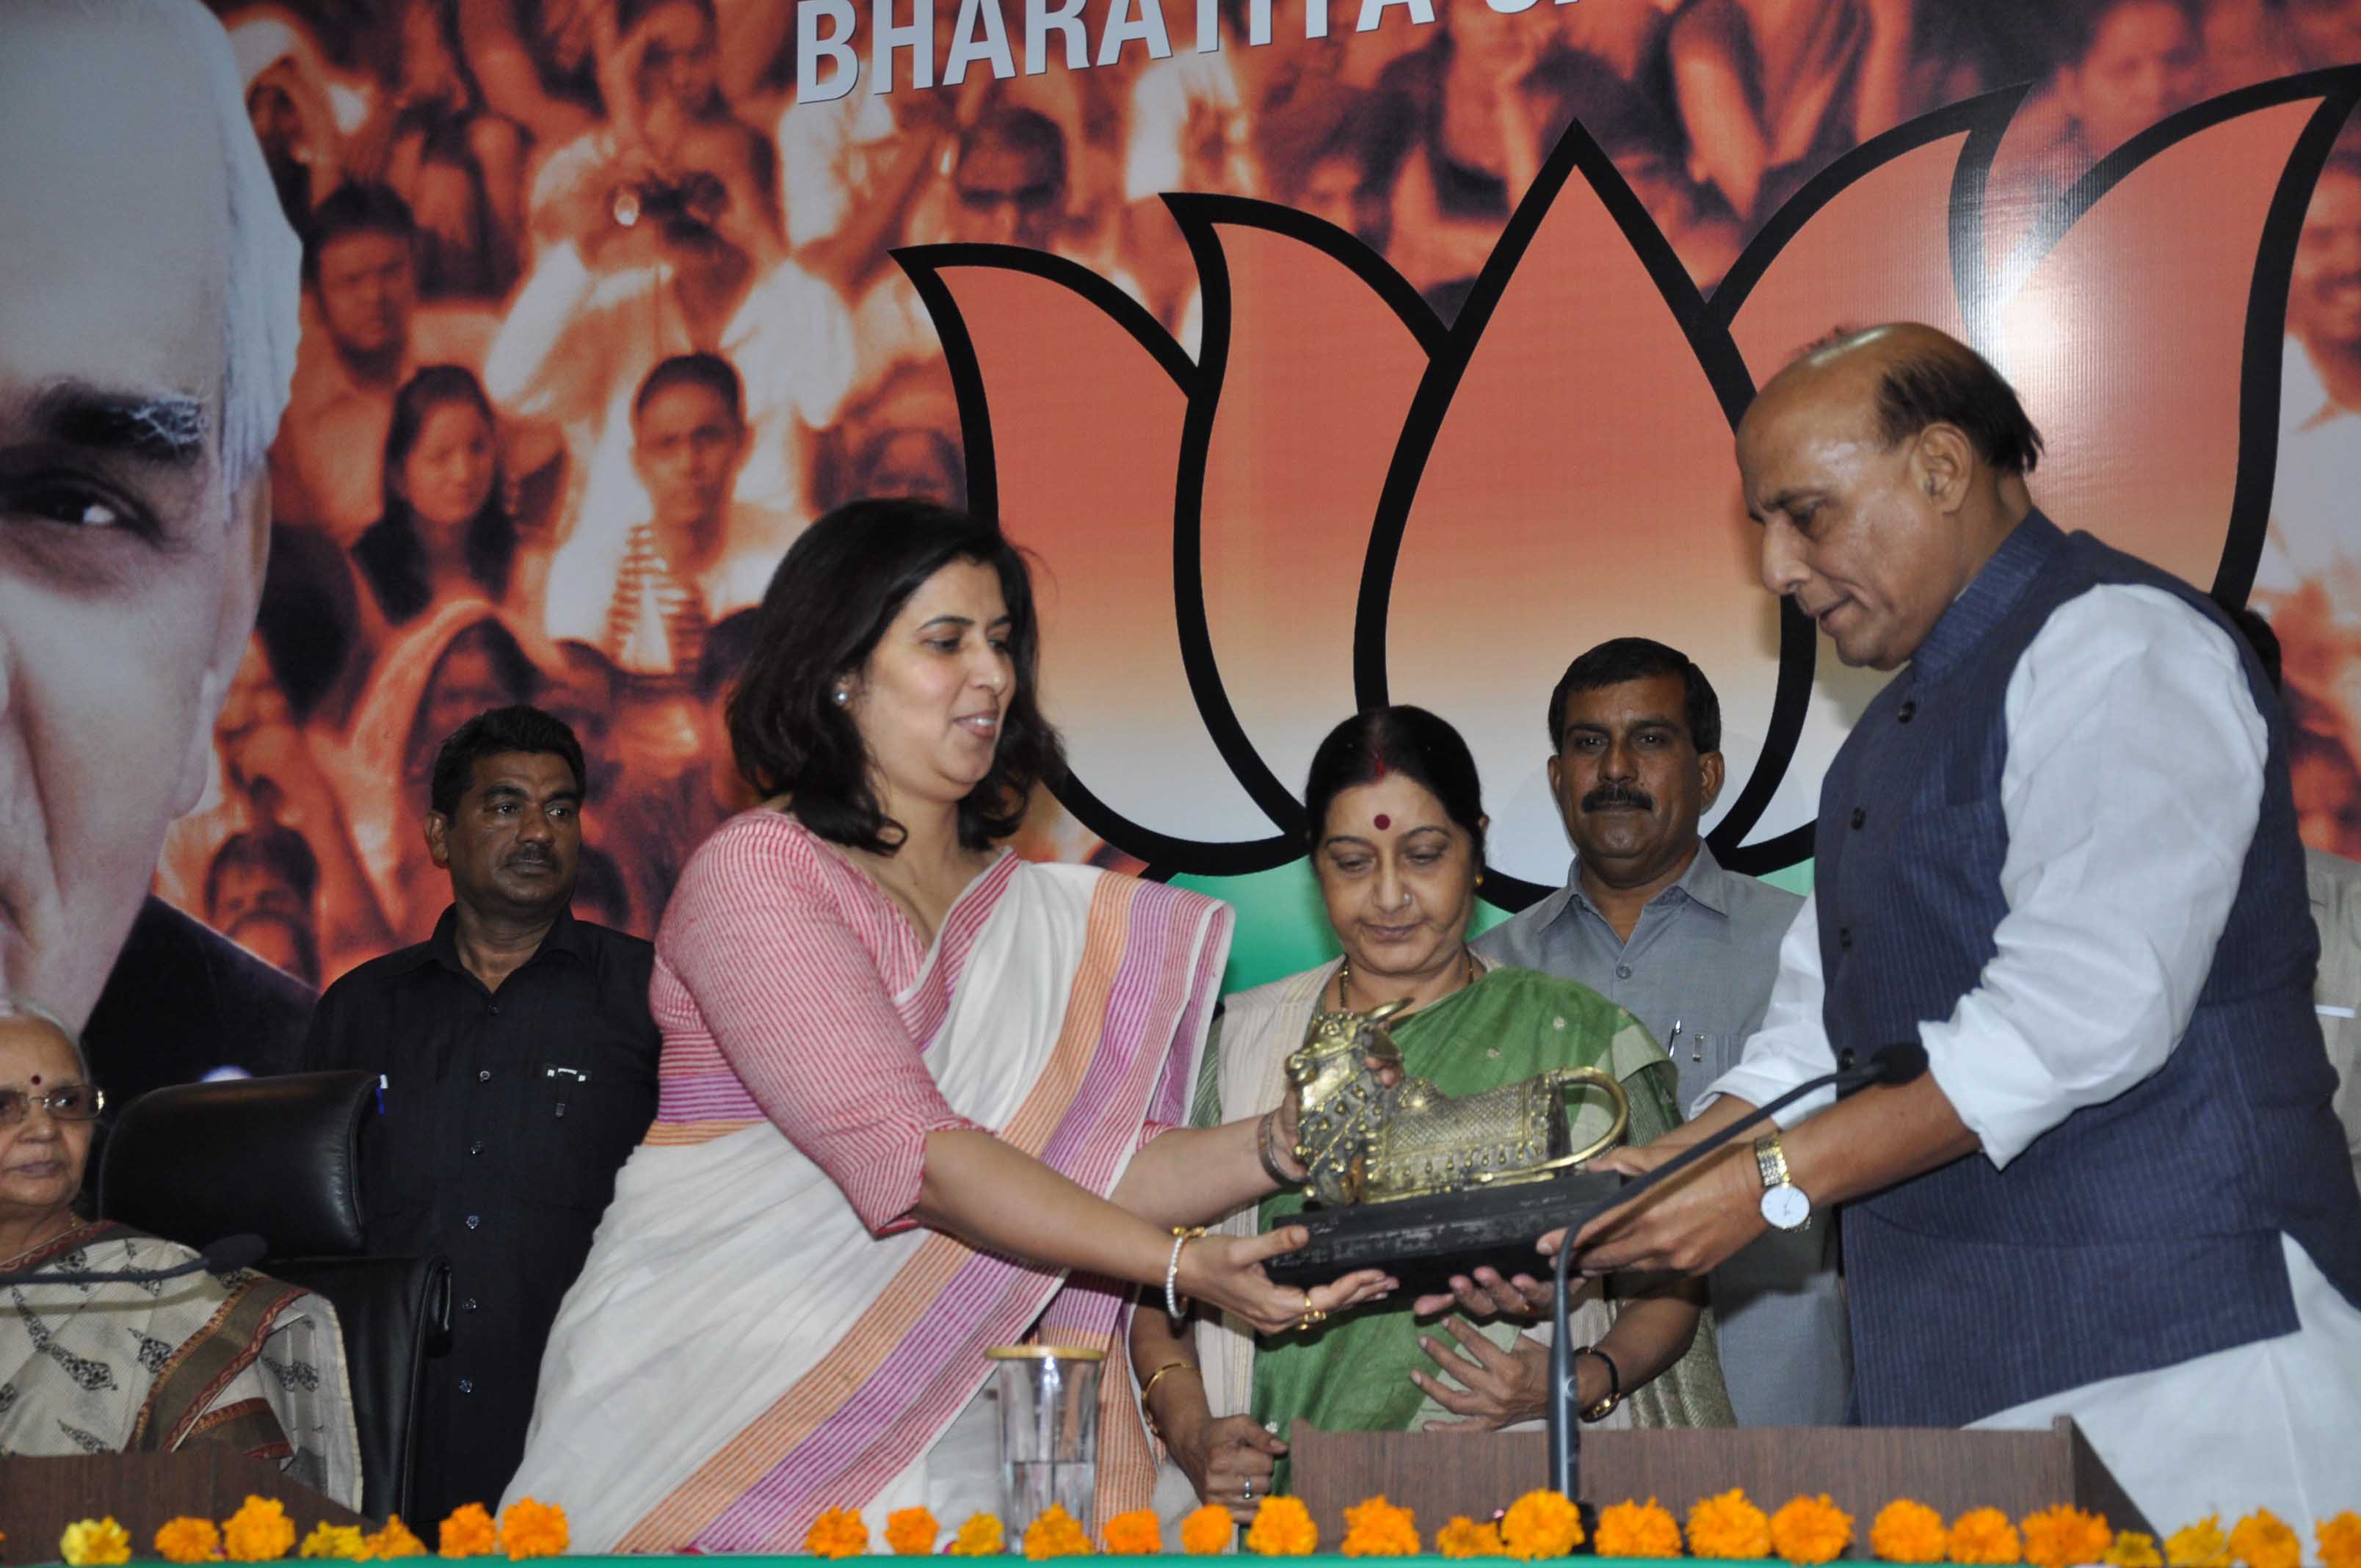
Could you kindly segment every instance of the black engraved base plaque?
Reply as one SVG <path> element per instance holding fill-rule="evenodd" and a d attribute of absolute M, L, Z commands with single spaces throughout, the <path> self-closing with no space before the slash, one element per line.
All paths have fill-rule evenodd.
<path fill-rule="evenodd" d="M 1545 1279 L 1551 1262 L 1534 1250 L 1540 1236 L 1562 1226 L 1578 1227 L 1592 1214 L 1612 1202 L 1626 1179 L 1611 1172 L 1567 1171 L 1552 1178 L 1506 1185 L 1490 1185 L 1436 1196 L 1307 1210 L 1293 1221 L 1312 1232 L 1307 1245 L 1266 1263 L 1268 1277 L 1282 1286 L 1306 1289 L 1360 1268 L 1381 1268 L 1400 1280 L 1400 1287 L 1381 1307 L 1409 1307 L 1418 1295 L 1448 1292 L 1450 1277 L 1490 1266 L 1505 1277 L 1521 1274 Z"/>

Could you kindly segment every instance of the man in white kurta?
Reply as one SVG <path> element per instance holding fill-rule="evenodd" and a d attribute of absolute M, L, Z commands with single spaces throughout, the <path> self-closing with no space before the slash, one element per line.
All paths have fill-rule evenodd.
<path fill-rule="evenodd" d="M 1601 1162 L 1635 1174 L 1837 1064 L 1839 1041 L 1872 1047 L 1913 1027 L 1929 1059 L 1923 1077 L 1836 1101 L 1826 1091 L 1780 1113 L 1776 1133 L 1730 1150 L 1576 1239 L 1583 1269 L 1709 1268 L 1772 1224 L 1843 1202 L 1861 1413 L 1872 1422 L 2032 1427 L 2070 1413 L 2155 1526 L 2266 1506 L 2300 1526 L 2354 1504 L 2361 1428 L 2360 1201 L 2327 1102 L 2334 1086 L 2311 1016 L 2309 940 L 2295 941 L 2260 984 L 2215 975 L 2257 920 L 2309 937 L 2282 750 L 2240 645 L 2189 589 L 2080 535 L 2068 539 L 2033 510 L 2024 479 L 2040 448 L 2012 392 L 1968 349 L 1925 327 L 1857 333 L 1808 355 L 1766 387 L 1739 432 L 1748 509 L 1763 527 L 1763 583 L 1816 620 L 1845 663 L 1907 670 L 1866 714 L 1822 801 L 1819 885 L 1786 939 L 1765 1025 L 1680 1133 Z M 1997 736 L 1974 735 L 1927 778 L 1879 771 L 1978 704 L 1998 707 Z M 2147 1150 L 2167 1168 L 2238 1173 L 2161 1196 L 2144 1167 L 2092 1165 L 2091 1150 Z M 1982 898 L 1997 919 L 1912 947 L 1891 929 Z M 1910 998 L 1960 951 L 1983 955 L 1943 1005 L 1881 1006 L 1881 992 Z M 2224 1204 L 2241 1216 L 2239 1266 L 2191 1272 L 2177 1261 L 2221 1240 Z M 1903 818 L 1911 863 L 1838 866 Z M 2228 1059 L 2250 1047 L 2266 1069 L 2241 1080 Z M 2269 1025 L 2224 1038 L 2222 1013 Z"/>

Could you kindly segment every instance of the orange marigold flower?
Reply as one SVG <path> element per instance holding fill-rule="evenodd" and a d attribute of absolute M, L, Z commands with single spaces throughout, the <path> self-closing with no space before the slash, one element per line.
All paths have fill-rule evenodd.
<path fill-rule="evenodd" d="M 84 1568 L 88 1565 L 115 1565 L 128 1563 L 132 1542 L 129 1533 L 110 1516 L 98 1519 L 82 1519 L 68 1526 L 60 1537 L 60 1548 L 62 1560 L 74 1568 Z"/>
<path fill-rule="evenodd" d="M 1949 1534 L 1940 1513 L 1923 1504 L 1907 1498 L 1894 1500 L 1880 1510 L 1872 1523 L 1869 1539 L 1873 1555 L 1882 1561 L 1903 1563 L 1927 1564 L 1943 1563 L 1949 1552 Z"/>
<path fill-rule="evenodd" d="M 2316 1533 L 2320 1562 L 2326 1568 L 2361 1568 L 2361 1515 L 2347 1510 L 2317 1523 Z"/>
<path fill-rule="evenodd" d="M 1060 1505 L 1053 1505 L 1027 1527 L 1024 1538 L 1025 1554 L 1029 1561 L 1041 1561 L 1060 1557 L 1087 1555 L 1093 1552 L 1090 1538 L 1078 1520 Z"/>
<path fill-rule="evenodd" d="M 1682 1554 L 1681 1531 L 1674 1517 L 1653 1497 L 1643 1505 L 1628 1500 L 1603 1509 L 1598 1516 L 1595 1545 L 1598 1556 L 1610 1558 L 1676 1558 Z"/>
<path fill-rule="evenodd" d="M 2209 1515 L 2173 1532 L 2166 1540 L 2164 1552 L 2169 1568 L 2226 1568 L 2230 1562 L 2229 1540 L 2220 1528 L 2218 1515 Z"/>
<path fill-rule="evenodd" d="M 499 1547 L 497 1525 L 489 1513 L 480 1503 L 467 1503 L 455 1509 L 439 1526 L 438 1555 L 447 1559 L 494 1554 Z"/>
<path fill-rule="evenodd" d="M 1265 1496 L 1245 1537 L 1247 1549 L 1264 1556 L 1301 1556 L 1312 1554 L 1318 1544 L 1318 1530 L 1304 1504 L 1294 1497 Z"/>
<path fill-rule="evenodd" d="M 1521 1562 L 1565 1556 L 1585 1539 L 1578 1509 L 1561 1493 L 1544 1489 L 1526 1493 L 1512 1503 L 1499 1522 L 1499 1532 L 1507 1553 Z"/>
<path fill-rule="evenodd" d="M 940 1532 L 939 1525 L 931 1512 L 921 1506 L 894 1511 L 888 1517 L 884 1538 L 892 1552 L 898 1555 L 931 1555 Z"/>
<path fill-rule="evenodd" d="M 853 1510 L 832 1508 L 823 1511 L 809 1527 L 805 1541 L 806 1550 L 815 1556 L 836 1559 L 866 1553 L 869 1543 L 868 1528 L 859 1513 Z"/>
<path fill-rule="evenodd" d="M 1159 1520 L 1153 1509 L 1143 1508 L 1118 1514 L 1107 1521 L 1104 1532 L 1104 1544 L 1108 1553 L 1125 1555 L 1154 1555 L 1161 1553 L 1162 1548 Z"/>
<path fill-rule="evenodd" d="M 1686 1530 L 1691 1553 L 1697 1557 L 1753 1561 L 1765 1559 L 1772 1553 L 1768 1517 L 1746 1497 L 1742 1489 L 1735 1489 L 1697 1501 L 1688 1511 Z"/>
<path fill-rule="evenodd" d="M 243 1562 L 269 1562 L 282 1557 L 296 1545 L 297 1532 L 281 1502 L 251 1495 L 223 1526 L 224 1552 L 230 1560 Z"/>
<path fill-rule="evenodd" d="M 1454 1519 L 1437 1534 L 1436 1552 L 1447 1559 L 1461 1560 L 1480 1557 L 1506 1556 L 1506 1548 L 1497 1523 L 1488 1521 L 1479 1524 L 1463 1515 Z"/>
<path fill-rule="evenodd" d="M 1345 1509 L 1346 1533 L 1340 1551 L 1347 1557 L 1418 1555 L 1421 1549 L 1412 1510 L 1390 1504 L 1381 1494 Z"/>
<path fill-rule="evenodd" d="M 2029 1515 L 2020 1522 L 2026 1563 L 2036 1568 L 2076 1568 L 2080 1565 L 2098 1563 L 2114 1543 L 2114 1534 L 2103 1517 L 2062 1504 Z"/>
<path fill-rule="evenodd" d="M 570 1542 L 569 1524 L 561 1507 L 543 1504 L 526 1496 L 502 1512 L 500 1521 L 500 1542 L 510 1562 L 561 1555 Z"/>
<path fill-rule="evenodd" d="M 2260 1509 L 2240 1520 L 2231 1532 L 2227 1541 L 2233 1558 L 2246 1568 L 2300 1568 L 2301 1554 L 2300 1539 L 2293 1529 L 2267 1509 Z"/>
<path fill-rule="evenodd" d="M 365 1534 L 358 1526 L 337 1526 L 323 1521 L 304 1539 L 297 1550 L 300 1558 L 354 1561 L 359 1559 L 365 1552 Z"/>
<path fill-rule="evenodd" d="M 1189 1555 L 1210 1555 L 1222 1553 L 1229 1546 L 1235 1530 L 1235 1521 L 1226 1509 L 1217 1505 L 1206 1505 L 1193 1510 L 1183 1521 L 1180 1534 L 1183 1550 Z"/>
<path fill-rule="evenodd" d="M 2164 1568 L 2164 1561 L 2154 1536 L 2142 1532 L 2124 1531 L 2118 1533 L 2101 1561 L 2109 1568 Z"/>
<path fill-rule="evenodd" d="M 1769 1523 L 1770 1544 L 1777 1555 L 1788 1563 L 1809 1566 L 1828 1563 L 1841 1554 L 1851 1541 L 1853 1518 L 1838 1508 L 1826 1493 L 1815 1497 L 1795 1497 L 1771 1517 Z"/>
<path fill-rule="evenodd" d="M 366 1537 L 364 1560 L 381 1561 L 425 1555 L 427 1552 L 424 1542 L 405 1524 L 398 1514 L 390 1515 L 384 1528 Z"/>
<path fill-rule="evenodd" d="M 972 1515 L 962 1524 L 947 1550 L 950 1554 L 962 1556 L 992 1556 L 1005 1552 L 1005 1531 L 1001 1521 L 990 1513 L 979 1512 Z"/>
<path fill-rule="evenodd" d="M 1957 1564 L 2009 1565 L 2019 1563 L 2023 1555 L 2019 1531 L 1999 1509 L 1985 1507 L 1964 1513 L 1950 1526 L 1949 1561 Z"/>
<path fill-rule="evenodd" d="M 168 1520 L 157 1530 L 154 1540 L 156 1553 L 169 1563 L 193 1564 L 217 1560 L 221 1554 L 221 1534 L 214 1522 L 206 1519 L 180 1516 Z"/>

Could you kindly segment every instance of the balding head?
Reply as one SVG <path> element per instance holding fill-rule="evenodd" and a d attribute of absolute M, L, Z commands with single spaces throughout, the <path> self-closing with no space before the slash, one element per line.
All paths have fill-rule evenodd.
<path fill-rule="evenodd" d="M 1948 606 L 2030 507 L 2023 479 L 2038 460 L 2042 443 L 2012 389 L 1971 349 L 1929 326 L 1903 323 L 1839 334 L 1806 351 L 1763 388 L 1738 428 L 1738 458 L 1749 512 L 1763 527 L 1765 588 L 1794 599 L 1833 639 L 1843 662 L 1891 669 L 1907 659 Z"/>

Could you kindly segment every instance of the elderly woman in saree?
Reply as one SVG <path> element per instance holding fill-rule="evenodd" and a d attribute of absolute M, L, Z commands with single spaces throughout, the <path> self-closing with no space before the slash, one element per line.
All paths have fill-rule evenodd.
<path fill-rule="evenodd" d="M 359 1504 L 361 1462 L 335 1311 L 322 1298 L 249 1271 L 190 1273 L 160 1283 L 83 1284 L 69 1277 L 87 1272 L 168 1269 L 195 1258 L 191 1249 L 109 1222 L 85 1223 L 73 1212 L 104 1094 L 91 1079 L 73 1033 L 49 1011 L 22 999 L 0 998 L 0 1273 L 58 1277 L 8 1287 L 0 1308 L 0 1457 L 174 1451 L 194 1442 L 222 1443 L 280 1464 L 288 1476 L 352 1508 Z"/>
<path fill-rule="evenodd" d="M 858 1508 L 877 1530 L 891 1511 L 919 1505 L 952 1523 L 997 1503 L 996 1437 L 984 1351 L 1020 1341 L 1116 1350 L 1135 1288 L 1210 1301 L 1251 1331 L 1275 1331 L 1371 1297 L 1392 1283 L 1371 1270 L 1305 1292 L 1272 1285 L 1261 1265 L 1304 1235 L 1191 1237 L 1187 1231 L 1304 1176 L 1289 1159 L 1296 1108 L 1278 1100 L 1229 1124 L 1191 1130 L 1182 1123 L 1229 943 L 1228 910 L 1204 896 L 1086 866 L 1027 863 L 1006 850 L 1035 786 L 1058 772 L 1061 748 L 1037 705 L 1038 625 L 1026 563 L 996 527 L 926 502 L 880 499 L 839 508 L 796 540 L 767 589 L 727 718 L 737 762 L 764 804 L 724 823 L 686 866 L 658 933 L 651 1008 L 664 1036 L 658 1118 L 623 1168 L 590 1256 L 559 1315 L 543 1362 L 533 1428 L 510 1495 L 564 1498 L 580 1551 L 795 1552 L 824 1508 Z M 1127 1378 L 1104 1378 L 1097 1516 L 1147 1505 L 1155 1474 Z"/>
<path fill-rule="evenodd" d="M 1364 1011 L 1400 998 L 1411 1004 L 1389 1025 L 1407 1074 L 1431 1080 L 1447 1095 L 1474 1094 L 1562 1067 L 1602 1068 L 1622 1084 L 1631 1102 L 1630 1141 L 1677 1124 L 1674 1065 L 1636 1018 L 1585 986 L 1529 970 L 1488 965 L 1466 947 L 1487 829 L 1475 760 L 1456 730 L 1426 709 L 1396 707 L 1367 710 L 1338 725 L 1316 750 L 1305 794 L 1313 868 L 1342 957 L 1230 999 L 1198 1086 L 1195 1118 L 1210 1121 L 1278 1104 L 1287 1092 L 1284 1065 L 1318 1010 Z M 1297 1419 L 1326 1431 L 1480 1430 L 1539 1420 L 1544 1412 L 1546 1332 L 1519 1327 L 1548 1304 L 1548 1286 L 1484 1269 L 1452 1296 L 1419 1299 L 1411 1310 L 1366 1310 L 1261 1344 L 1243 1325 L 1210 1310 L 1186 1323 L 1144 1306 L 1132 1321 L 1130 1351 L 1148 1416 L 1169 1449 L 1156 1503 L 1170 1526 L 1202 1502 L 1225 1507 L 1245 1521 L 1263 1495 L 1287 1489 L 1287 1432 Z M 1700 1286 L 1670 1277 L 1589 1281 L 1571 1308 L 1579 1405 L 1587 1419 L 1613 1426 L 1727 1426 L 1732 1420 Z M 1219 1229 L 1241 1238 L 1287 1223 L 1303 1205 L 1290 1190 L 1237 1208 Z M 1586 1100 L 1575 1117 L 1573 1144 L 1586 1146 L 1609 1124 L 1609 1108 Z"/>

